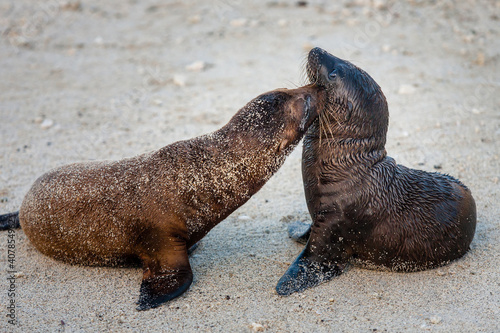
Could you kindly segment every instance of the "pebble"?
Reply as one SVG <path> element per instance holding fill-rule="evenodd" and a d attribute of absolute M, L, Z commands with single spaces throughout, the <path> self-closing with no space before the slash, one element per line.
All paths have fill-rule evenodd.
<path fill-rule="evenodd" d="M 233 27 L 242 27 L 246 25 L 248 21 L 248 19 L 246 18 L 237 18 L 239 19 L 234 19 L 230 21 L 230 25 Z"/>
<path fill-rule="evenodd" d="M 288 25 L 288 21 L 285 19 L 280 19 L 280 21 L 279 19 L 277 23 L 279 25 L 277 26 L 284 27 Z"/>
<path fill-rule="evenodd" d="M 159 106 L 161 106 L 163 103 L 163 101 L 159 99 L 155 99 L 152 101 L 154 105 Z"/>
<path fill-rule="evenodd" d="M 199 72 L 205 69 L 206 69 L 207 65 L 206 62 L 202 61 L 196 61 L 190 64 L 185 67 L 187 71 Z"/>
<path fill-rule="evenodd" d="M 63 10 L 72 11 L 78 11 L 82 9 L 81 6 L 81 2 L 79 1 L 71 2 L 73 1 L 65 1 L 60 4 L 60 8 Z"/>
<path fill-rule="evenodd" d="M 312 44 L 313 43 L 307 42 L 303 44 L 302 47 L 303 50 L 308 52 L 309 51 L 315 46 Z"/>
<path fill-rule="evenodd" d="M 436 274 L 439 276 L 445 276 L 447 273 L 445 271 L 441 270 L 437 270 Z"/>
<path fill-rule="evenodd" d="M 17 272 L 13 274 L 15 278 L 20 278 L 25 276 L 24 272 Z"/>
<path fill-rule="evenodd" d="M 407 84 L 403 84 L 399 87 L 398 92 L 398 94 L 405 95 L 414 94 L 416 90 L 416 88 L 412 85 Z"/>
<path fill-rule="evenodd" d="M 178 74 L 173 76 L 173 83 L 178 86 L 182 87 L 186 86 L 186 77 L 182 75 Z"/>
<path fill-rule="evenodd" d="M 201 22 L 201 16 L 199 15 L 194 15 L 189 17 L 188 18 L 188 22 L 194 24 Z"/>
<path fill-rule="evenodd" d="M 477 57 L 475 61 L 475 65 L 476 64 L 480 66 L 484 66 L 485 62 L 485 57 L 484 53 L 480 52 L 477 55 Z"/>
<path fill-rule="evenodd" d="M 441 317 L 437 316 L 431 316 L 430 319 L 429 318 L 431 324 L 438 324 L 442 321 Z"/>
<path fill-rule="evenodd" d="M 251 217 L 246 215 L 241 215 L 237 218 L 240 220 L 246 221 L 251 220 Z"/>
<path fill-rule="evenodd" d="M 387 1 L 385 0 L 374 0 L 372 5 L 373 5 L 374 8 L 378 10 L 382 10 L 387 8 Z"/>
<path fill-rule="evenodd" d="M 329 301 L 331 303 L 335 302 L 334 298 L 330 298 Z"/>
<path fill-rule="evenodd" d="M 102 37 L 101 36 L 97 36 L 94 40 L 94 43 L 98 45 L 103 45 L 104 41 Z"/>
<path fill-rule="evenodd" d="M 258 323 L 253 323 L 249 326 L 251 326 L 252 331 L 257 332 L 263 332 L 265 329 L 266 328 L 262 325 Z"/>
<path fill-rule="evenodd" d="M 382 51 L 386 53 L 390 52 L 391 50 L 391 46 L 388 44 L 386 44 L 382 46 Z"/>
<path fill-rule="evenodd" d="M 40 127 L 43 129 L 47 129 L 51 128 L 54 124 L 53 120 L 49 119 L 45 119 L 41 122 Z"/>

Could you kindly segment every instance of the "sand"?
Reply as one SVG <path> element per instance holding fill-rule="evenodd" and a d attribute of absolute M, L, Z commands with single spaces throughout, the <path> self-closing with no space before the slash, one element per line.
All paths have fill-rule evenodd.
<path fill-rule="evenodd" d="M 500 332 L 500 190 L 500 79 L 500 1 L 331 1 L 268 1 L 248 2 L 240 0 L 178 1 L 44 1 L 2 1 L 0 5 L 0 214 L 17 210 L 34 179 L 50 169 L 70 162 L 130 157 L 174 142 L 213 131 L 225 124 L 240 107 L 262 92 L 281 87 L 293 88 L 304 83 L 303 65 L 308 49 L 317 45 L 364 68 L 380 84 L 389 102 L 390 122 L 387 145 L 388 154 L 406 166 L 453 175 L 469 186 L 477 202 L 478 226 L 469 254 L 442 268 L 409 274 L 384 272 L 353 267 L 328 283 L 289 297 L 280 297 L 273 291 L 277 281 L 303 247 L 288 239 L 286 229 L 291 220 L 309 221 L 300 174 L 301 147 L 297 148 L 279 171 L 258 194 L 208 234 L 190 260 L 196 279 L 187 293 L 160 308 L 144 312 L 134 310 L 142 274 L 139 268 L 96 268 L 73 266 L 52 260 L 37 252 L 21 230 L 0 233 L 1 301 L 0 331 L 29 332 L 153 332 L 247 332 L 263 330 L 270 332 Z M 14 298 L 16 325 L 9 324 L 7 305 Z M 8 240 L 15 239 L 15 260 L 9 268 Z M 15 297 L 7 296 L 14 281 Z M 18 273 L 9 281 L 12 267 Z"/>

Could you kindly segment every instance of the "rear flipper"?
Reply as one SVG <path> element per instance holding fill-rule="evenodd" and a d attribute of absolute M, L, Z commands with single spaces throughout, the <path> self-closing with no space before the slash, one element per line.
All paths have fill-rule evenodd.
<path fill-rule="evenodd" d="M 189 263 L 188 254 L 185 242 L 177 239 L 176 241 L 164 244 L 164 248 L 149 255 L 145 255 L 141 258 L 143 262 L 144 273 L 142 283 L 140 289 L 140 294 L 138 302 L 137 310 L 141 311 L 157 307 L 183 294 L 189 287 L 193 280 L 193 274 Z"/>
<path fill-rule="evenodd" d="M 311 231 L 311 225 L 309 224 L 298 221 L 296 221 L 289 226 L 288 230 L 288 234 L 290 238 L 302 244 L 306 244 L 309 238 Z"/>
<path fill-rule="evenodd" d="M 192 254 L 199 246 L 199 242 L 197 243 L 196 243 L 189 248 L 187 252 L 188 254 L 188 256 Z"/>
<path fill-rule="evenodd" d="M 137 310 L 142 311 L 157 307 L 164 303 L 169 301 L 183 294 L 190 286 L 193 280 L 193 275 L 190 269 L 188 270 L 174 270 L 165 272 L 143 280 L 140 289 L 140 295 L 138 303 Z"/>
<path fill-rule="evenodd" d="M 284 275 L 280 279 L 276 287 L 276 290 L 279 295 L 286 296 L 296 292 L 301 292 L 309 288 L 311 288 L 329 280 L 336 276 L 341 274 L 344 267 L 337 264 L 329 265 L 313 259 L 306 255 L 307 248 L 303 250 L 303 251 L 290 266 Z"/>
<path fill-rule="evenodd" d="M 16 212 L 7 214 L 3 215 L 0 215 L 0 230 L 6 230 L 10 229 L 21 228 L 19 221 L 19 212 Z"/>

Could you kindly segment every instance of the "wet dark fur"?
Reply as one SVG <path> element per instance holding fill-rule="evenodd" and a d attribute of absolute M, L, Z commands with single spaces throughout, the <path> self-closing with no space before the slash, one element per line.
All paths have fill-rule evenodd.
<path fill-rule="evenodd" d="M 308 230 L 299 225 L 290 227 L 290 236 L 299 241 L 307 241 L 306 247 L 278 283 L 277 290 L 279 294 L 286 295 L 309 288 L 340 274 L 347 264 L 354 258 L 369 266 L 381 266 L 396 271 L 416 271 L 439 266 L 461 257 L 467 251 L 475 233 L 476 219 L 475 203 L 469 190 L 459 181 L 447 175 L 410 169 L 398 164 L 390 157 L 386 156 L 385 146 L 388 123 L 388 107 L 385 97 L 377 83 L 365 72 L 352 64 L 332 56 L 322 49 L 316 48 L 309 53 L 307 73 L 310 80 L 325 88 L 327 92 L 327 107 L 320 114 L 320 118 L 311 126 L 304 139 L 302 168 L 305 193 L 309 211 L 313 222 Z"/>
<path fill-rule="evenodd" d="M 37 179 L 23 201 L 19 213 L 0 216 L 0 222 L 5 228 L 16 227 L 19 221 L 26 235 L 39 251 L 53 258 L 76 264 L 91 265 L 118 265 L 139 260 L 144 268 L 138 310 L 153 308 L 180 295 L 188 289 L 194 279 L 188 258 L 188 248 L 192 247 L 215 226 L 254 195 L 280 167 L 289 153 L 298 143 L 312 122 L 316 119 L 319 100 L 317 87 L 311 85 L 293 90 L 281 89 L 262 94 L 237 112 L 227 125 L 210 134 L 166 146 L 156 151 L 117 161 L 76 163 L 51 170 Z"/>

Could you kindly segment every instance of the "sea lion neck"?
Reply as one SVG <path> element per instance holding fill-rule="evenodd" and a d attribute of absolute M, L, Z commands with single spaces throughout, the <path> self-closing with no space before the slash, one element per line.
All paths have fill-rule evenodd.
<path fill-rule="evenodd" d="M 374 166 L 383 161 L 388 156 L 384 146 L 385 140 L 381 143 L 380 138 L 373 137 L 367 138 L 356 138 L 337 136 L 325 138 L 320 138 L 315 132 L 312 126 L 304 138 L 303 145 L 303 163 L 310 166 L 317 165 L 319 170 L 328 170 L 328 177 L 330 183 L 343 181 L 354 178 L 362 178 L 369 174 Z"/>

